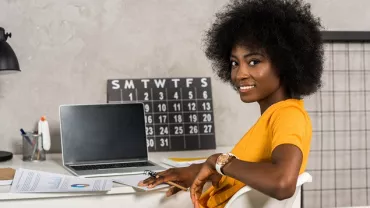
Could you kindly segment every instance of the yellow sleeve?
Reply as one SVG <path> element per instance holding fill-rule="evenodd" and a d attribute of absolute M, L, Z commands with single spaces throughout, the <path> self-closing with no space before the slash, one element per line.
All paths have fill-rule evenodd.
<path fill-rule="evenodd" d="M 291 144 L 297 146 L 303 153 L 303 147 L 302 147 L 306 132 L 305 133 L 307 122 L 306 117 L 302 110 L 294 106 L 291 106 L 280 109 L 273 113 L 270 121 L 272 132 L 272 141 L 271 152 L 278 146 L 282 144 Z"/>

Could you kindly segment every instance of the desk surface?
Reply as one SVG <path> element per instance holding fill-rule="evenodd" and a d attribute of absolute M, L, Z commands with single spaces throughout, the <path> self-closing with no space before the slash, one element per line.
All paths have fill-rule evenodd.
<path fill-rule="evenodd" d="M 61 154 L 47 154 L 47 160 L 42 162 L 26 162 L 22 161 L 22 155 L 14 155 L 13 159 L 6 162 L 0 163 L 0 168 L 10 167 L 15 169 L 20 168 L 43 171 L 60 174 L 71 175 L 67 170 L 63 168 Z M 31 199 L 48 198 L 70 197 L 75 196 L 100 195 L 103 193 L 88 192 L 90 193 L 9 193 L 10 186 L 0 186 L 0 201 L 5 200 Z M 158 163 L 165 167 L 169 167 L 160 162 L 162 159 L 168 157 L 204 157 L 209 156 L 215 153 L 227 152 L 231 150 L 232 147 L 218 147 L 217 149 L 213 150 L 192 151 L 170 152 L 159 152 L 149 153 L 149 159 L 154 162 Z M 103 194 L 133 194 L 138 193 L 138 191 L 128 186 L 113 183 L 113 188 L 108 192 Z M 114 176 L 114 178 L 118 178 L 120 176 Z M 160 191 L 165 192 L 165 190 L 155 190 Z"/>

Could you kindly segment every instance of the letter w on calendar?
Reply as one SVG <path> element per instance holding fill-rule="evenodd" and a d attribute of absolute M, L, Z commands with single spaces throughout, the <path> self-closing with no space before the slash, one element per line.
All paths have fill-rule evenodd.
<path fill-rule="evenodd" d="M 41 171 L 37 171 L 19 168 L 16 172 L 13 181 L 10 191 L 12 193 L 29 192 L 33 193 L 40 192 L 38 193 L 47 192 L 92 192 L 109 191 L 112 187 L 112 180 L 102 179 L 81 178 L 77 177 L 51 173 Z"/>

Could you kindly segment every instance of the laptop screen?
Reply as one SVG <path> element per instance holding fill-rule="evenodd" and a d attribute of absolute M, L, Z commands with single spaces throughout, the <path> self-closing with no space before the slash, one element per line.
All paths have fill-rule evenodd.
<path fill-rule="evenodd" d="M 108 104 L 86 105 L 64 105 L 60 106 L 60 113 L 61 135 L 64 164 L 69 164 L 79 162 L 87 162 L 112 160 L 133 159 L 147 159 L 147 153 L 144 111 L 142 103 L 134 103 L 132 104 Z"/>

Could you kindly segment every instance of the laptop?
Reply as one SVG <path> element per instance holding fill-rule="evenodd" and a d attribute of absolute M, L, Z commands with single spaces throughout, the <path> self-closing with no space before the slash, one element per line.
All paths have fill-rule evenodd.
<path fill-rule="evenodd" d="M 157 164 L 148 160 L 148 154 L 146 140 L 144 109 L 143 103 L 127 103 L 123 104 L 88 104 L 60 105 L 59 110 L 63 166 L 74 175 L 82 177 L 90 177 L 120 175 L 135 174 L 142 174 L 145 170 L 158 171 L 164 170 L 164 168 Z"/>

